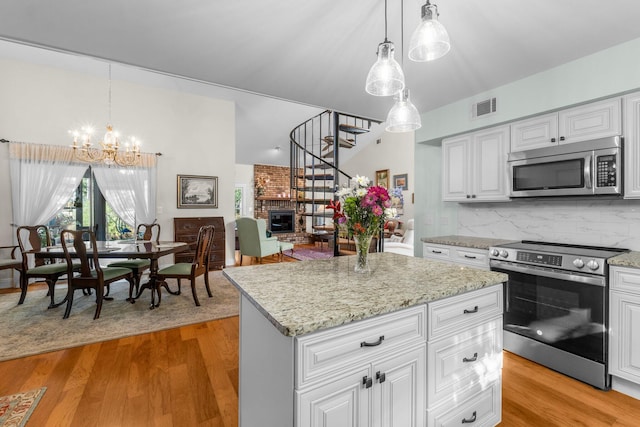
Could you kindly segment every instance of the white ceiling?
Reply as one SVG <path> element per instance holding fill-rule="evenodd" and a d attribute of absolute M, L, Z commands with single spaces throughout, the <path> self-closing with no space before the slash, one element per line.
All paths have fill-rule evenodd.
<path fill-rule="evenodd" d="M 374 61 L 377 46 L 384 38 L 384 2 L 368 0 L 159 0 L 118 0 L 102 1 L 56 0 L 12 0 L 0 2 L 0 38 L 72 52 L 269 96 L 271 101 L 255 97 L 238 104 L 238 163 L 266 163 L 253 158 L 259 147 L 286 146 L 290 129 L 319 110 L 326 108 L 384 120 L 393 99 L 369 96 L 364 90 L 366 75 Z M 419 19 L 421 0 L 404 0 L 404 37 L 401 37 L 401 0 L 388 0 L 388 38 L 396 44 L 396 58 L 402 63 L 413 102 L 422 113 L 627 41 L 640 37 L 640 2 L 636 0 L 482 0 L 435 0 L 440 12 L 440 19 L 450 34 L 452 49 L 445 57 L 427 64 L 400 59 L 403 39 L 406 47 Z M 251 126 L 266 129 L 259 135 L 242 135 L 242 130 Z M 279 136 L 271 134 L 269 130 L 277 130 Z M 296 103 L 278 103 L 280 99 Z"/>

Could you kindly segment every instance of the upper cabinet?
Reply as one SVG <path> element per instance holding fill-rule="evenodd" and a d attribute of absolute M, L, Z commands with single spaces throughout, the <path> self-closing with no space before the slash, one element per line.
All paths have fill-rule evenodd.
<path fill-rule="evenodd" d="M 633 93 L 624 97 L 624 138 L 624 197 L 630 199 L 635 199 L 640 198 L 640 93 Z"/>
<path fill-rule="evenodd" d="M 443 140 L 443 174 L 442 185 L 444 201 L 462 201 L 466 202 L 481 201 L 509 201 L 509 189 L 507 183 L 507 156 L 509 149 L 509 126 L 500 126 Z"/>
<path fill-rule="evenodd" d="M 511 124 L 511 152 L 520 151 L 588 140 L 622 134 L 621 105 L 621 98 L 613 98 L 602 101 L 587 104 L 568 109 L 515 122 Z"/>

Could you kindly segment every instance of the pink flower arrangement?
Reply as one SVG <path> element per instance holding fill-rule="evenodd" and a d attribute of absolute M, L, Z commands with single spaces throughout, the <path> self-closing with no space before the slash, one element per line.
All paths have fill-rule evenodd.
<path fill-rule="evenodd" d="M 335 192 L 341 201 L 331 202 L 325 208 L 334 210 L 333 221 L 345 228 L 350 236 L 368 235 L 372 236 L 379 232 L 385 219 L 395 216 L 391 208 L 391 199 L 386 188 L 379 186 L 370 186 L 370 180 L 365 177 L 357 176 L 351 180 L 355 184 L 351 187 L 345 187 Z"/>

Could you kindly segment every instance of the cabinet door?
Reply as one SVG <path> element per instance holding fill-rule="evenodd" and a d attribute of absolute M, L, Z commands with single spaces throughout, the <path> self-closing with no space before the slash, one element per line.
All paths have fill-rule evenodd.
<path fill-rule="evenodd" d="M 625 107 L 625 125 L 624 134 L 625 138 L 624 145 L 624 157 L 625 167 L 624 172 L 625 176 L 624 185 L 624 198 L 640 198 L 640 93 L 635 93 L 624 97 Z"/>
<path fill-rule="evenodd" d="M 619 292 L 611 292 L 611 321 L 610 350 L 609 374 L 640 384 L 640 334 L 637 333 L 640 331 L 640 296 L 627 294 Z"/>
<path fill-rule="evenodd" d="M 552 113 L 519 121 L 511 124 L 511 140 L 510 142 L 511 152 L 519 151 L 552 146 L 558 144 L 558 113 Z"/>
<path fill-rule="evenodd" d="M 297 427 L 360 427 L 369 425 L 371 389 L 375 383 L 371 377 L 370 369 L 366 368 L 354 373 L 347 375 L 336 381 L 317 387 L 313 387 L 301 392 L 296 392 L 298 402 Z M 363 378 L 372 380 L 370 388 L 363 384 Z"/>
<path fill-rule="evenodd" d="M 412 427 L 424 425 L 425 380 L 426 358 L 426 343 L 416 349 L 373 365 L 373 375 L 374 381 L 372 405 L 373 414 L 372 425 L 376 427 Z"/>
<path fill-rule="evenodd" d="M 621 135 L 621 98 L 616 98 L 588 104 L 565 110 L 559 112 L 559 143 L 563 144 L 617 135 Z"/>
<path fill-rule="evenodd" d="M 443 153 L 442 186 L 442 197 L 443 201 L 456 201 L 467 200 L 472 196 L 469 187 L 471 169 L 470 154 L 470 148 L 471 134 L 449 139 L 443 141 L 442 148 Z"/>
<path fill-rule="evenodd" d="M 472 176 L 473 186 L 472 198 L 481 201 L 495 201 L 508 200 L 507 169 L 507 158 L 509 147 L 509 126 L 503 126 L 478 132 L 473 134 L 473 146 L 472 153 L 473 163 L 472 169 L 473 173 Z"/>

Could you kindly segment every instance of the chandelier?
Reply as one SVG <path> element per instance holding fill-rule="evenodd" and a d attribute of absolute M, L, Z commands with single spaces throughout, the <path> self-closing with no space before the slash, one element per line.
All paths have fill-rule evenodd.
<path fill-rule="evenodd" d="M 140 143 L 135 137 L 130 137 L 128 142 L 124 144 L 124 149 L 121 148 L 119 134 L 113 130 L 111 123 L 111 64 L 109 64 L 109 90 L 108 94 L 109 114 L 109 122 L 106 126 L 106 132 L 100 144 L 100 148 L 93 146 L 91 140 L 92 135 L 94 131 L 92 127 L 86 126 L 78 130 L 69 131 L 73 136 L 73 145 L 72 145 L 74 156 L 78 160 L 92 163 L 101 162 L 109 166 L 116 164 L 122 166 L 134 166 L 140 164 L 141 156 L 139 147 Z"/>

